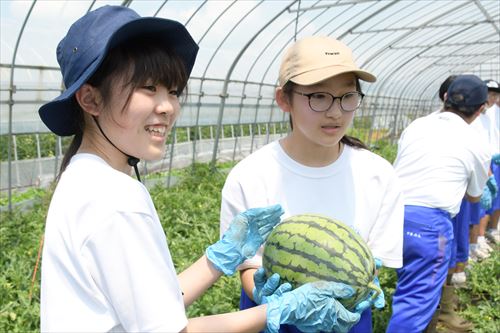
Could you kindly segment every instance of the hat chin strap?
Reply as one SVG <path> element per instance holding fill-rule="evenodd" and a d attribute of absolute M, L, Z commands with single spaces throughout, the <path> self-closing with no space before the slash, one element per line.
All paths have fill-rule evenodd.
<path fill-rule="evenodd" d="M 92 116 L 95 122 L 101 133 L 110 144 L 119 151 L 127 157 L 127 163 L 134 168 L 137 179 L 141 182 L 140 176 L 137 165 L 140 160 L 140 159 L 129 155 L 124 152 L 117 147 L 106 135 L 99 124 L 96 116 Z"/>

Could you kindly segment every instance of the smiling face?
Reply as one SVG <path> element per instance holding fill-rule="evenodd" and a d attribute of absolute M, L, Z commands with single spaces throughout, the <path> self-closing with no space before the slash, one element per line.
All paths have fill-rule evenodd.
<path fill-rule="evenodd" d="M 91 153 L 99 155 L 115 168 L 127 173 L 131 170 L 127 162 L 129 155 L 144 160 L 156 160 L 162 158 L 165 152 L 166 139 L 180 112 L 179 96 L 186 85 L 188 79 L 185 70 L 185 65 L 180 58 L 155 40 L 139 38 L 112 49 L 92 78 L 78 90 L 75 97 L 84 115 L 83 138 L 78 151 Z"/>
<path fill-rule="evenodd" d="M 101 127 L 113 144 L 129 155 L 146 160 L 158 160 L 164 156 L 166 139 L 180 112 L 180 105 L 177 89 L 168 89 L 164 86 L 151 84 L 139 87 L 133 90 L 127 104 L 123 104 L 127 99 L 129 92 L 125 89 L 119 89 L 120 85 L 115 85 L 108 111 L 104 110 L 98 120 Z"/>
<path fill-rule="evenodd" d="M 294 145 L 302 147 L 305 149 L 337 149 L 340 140 L 344 136 L 354 117 L 354 112 L 346 112 L 341 110 L 340 103 L 340 99 L 336 99 L 331 107 L 327 111 L 321 112 L 315 112 L 310 108 L 308 97 L 293 92 L 290 96 L 283 96 L 283 90 L 277 92 L 277 101 L 280 106 L 285 112 L 289 112 L 292 120 L 293 128 L 290 138 Z M 295 85 L 293 91 L 308 94 L 318 92 L 326 92 L 338 97 L 350 92 L 357 92 L 355 75 L 351 73 L 345 73 L 330 78 L 317 84 L 306 86 Z"/>

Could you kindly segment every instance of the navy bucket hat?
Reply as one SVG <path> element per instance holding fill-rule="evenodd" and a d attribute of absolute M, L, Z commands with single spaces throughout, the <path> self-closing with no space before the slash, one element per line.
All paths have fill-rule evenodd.
<path fill-rule="evenodd" d="M 60 66 L 66 90 L 59 96 L 50 102 L 43 105 L 39 110 L 39 115 L 46 126 L 57 135 L 66 136 L 75 134 L 76 130 L 74 123 L 75 111 L 72 100 L 75 93 L 96 71 L 103 61 L 107 54 L 111 49 L 127 39 L 144 35 L 154 35 L 167 46 L 176 52 L 185 64 L 188 77 L 194 65 L 198 49 L 197 45 L 185 27 L 179 22 L 167 19 L 152 17 L 140 17 L 134 10 L 120 6 L 104 6 L 88 13 L 71 25 L 67 34 L 59 43 L 57 49 L 57 59 Z"/>
<path fill-rule="evenodd" d="M 478 77 L 474 75 L 458 75 L 450 85 L 447 92 L 447 98 L 446 103 L 459 110 L 465 108 L 479 106 L 487 102 L 488 96 L 488 89 L 486 84 Z"/>

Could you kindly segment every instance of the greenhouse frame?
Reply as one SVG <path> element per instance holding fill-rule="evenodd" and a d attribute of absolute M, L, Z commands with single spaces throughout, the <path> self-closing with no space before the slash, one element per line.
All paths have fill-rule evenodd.
<path fill-rule="evenodd" d="M 0 63 L 0 87 L 1 191 L 9 196 L 9 210 L 12 191 L 49 184 L 57 175 L 68 138 L 53 136 L 38 117 L 38 107 L 59 95 L 64 88 L 55 53 L 56 47 L 73 22 L 87 12 L 105 5 L 119 5 L 132 8 L 142 16 L 155 16 L 176 20 L 184 24 L 200 47 L 196 63 L 190 78 L 181 114 L 171 135 L 164 158 L 156 162 L 140 163 L 141 174 L 172 170 L 196 163 L 238 160 L 289 131 L 288 116 L 277 107 L 274 98 L 280 61 L 286 47 L 299 38 L 312 35 L 328 35 L 340 40 L 352 48 L 358 66 L 376 74 L 376 83 L 362 83 L 362 90 L 366 96 L 362 106 L 356 113 L 351 132 L 370 146 L 381 140 L 396 142 L 402 130 L 414 119 L 433 112 L 442 105 L 438 97 L 439 86 L 449 75 L 471 73 L 483 79 L 500 80 L 500 2 L 496 0 L 454 0 L 448 1 L 402 0 L 307 0 L 233 0 L 158 0 L 86 1 L 13 0 L 0 2 L 1 34 Z M 164 181 L 170 186 L 170 175 Z"/>

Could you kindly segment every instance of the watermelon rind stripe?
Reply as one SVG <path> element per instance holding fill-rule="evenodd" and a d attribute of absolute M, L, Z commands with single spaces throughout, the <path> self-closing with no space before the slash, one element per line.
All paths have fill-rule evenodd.
<path fill-rule="evenodd" d="M 307 221 L 311 222 L 316 223 L 332 231 L 333 233 L 338 232 L 336 229 L 340 229 L 347 234 L 352 238 L 356 239 L 357 243 L 356 245 L 363 250 L 362 257 L 367 258 L 372 258 L 371 250 L 368 247 L 360 235 L 359 235 L 350 227 L 338 221 L 332 219 L 323 215 L 317 214 L 301 214 L 303 215 L 292 216 L 285 220 L 289 223 L 292 222 L 298 222 Z M 374 270 L 374 262 L 370 262 L 371 269 Z M 330 222 L 333 220 L 335 223 Z"/>
<path fill-rule="evenodd" d="M 315 214 L 300 214 L 285 219 L 273 229 L 266 242 L 263 255 L 263 265 L 267 274 L 278 273 L 283 280 L 289 282 L 295 287 L 313 281 L 322 280 L 345 283 L 354 288 L 355 294 L 352 298 L 339 300 L 347 309 L 352 309 L 359 300 L 364 299 L 372 290 L 371 286 L 375 270 L 375 264 L 370 250 L 363 238 L 349 226 L 339 221 L 323 215 Z"/>
<path fill-rule="evenodd" d="M 301 222 L 311 222 L 315 224 L 319 224 L 323 228 L 330 230 L 337 239 L 341 238 L 337 236 L 336 232 L 339 232 L 334 229 L 340 229 L 351 236 L 349 237 L 353 238 L 354 237 L 357 241 L 357 245 L 365 252 L 361 255 L 366 258 L 371 257 L 371 252 L 367 246 L 362 238 L 351 228 L 343 224 L 336 221 L 338 223 L 330 223 L 331 219 L 327 217 L 317 214 L 304 214 L 300 216 L 300 220 L 298 216 L 287 219 L 288 222 L 300 223 Z M 305 220 L 310 217 L 310 221 Z"/>
<path fill-rule="evenodd" d="M 281 233 L 279 232 L 289 231 L 294 234 L 299 234 L 303 236 L 307 233 L 308 229 L 302 228 L 301 232 L 299 227 L 297 231 L 292 230 L 294 226 L 306 226 L 313 230 L 320 230 L 326 233 L 331 237 L 338 240 L 340 244 L 343 244 L 348 247 L 349 250 L 354 252 L 357 257 L 358 263 L 365 267 L 366 263 L 366 258 L 371 258 L 371 254 L 367 254 L 365 257 L 357 248 L 362 248 L 364 244 L 360 242 L 356 242 L 353 244 L 346 243 L 343 237 L 330 228 L 324 226 L 325 223 L 321 223 L 318 221 L 305 221 L 303 220 L 299 221 L 295 221 L 291 220 L 286 224 L 286 229 L 282 231 L 279 226 L 273 231 L 277 234 Z M 344 232 L 351 234 L 353 233 L 348 231 L 350 230 L 344 228 L 340 228 Z M 332 253 L 333 256 L 337 254 Z M 323 221 L 327 223 L 329 222 Z"/>
<path fill-rule="evenodd" d="M 301 242 L 295 241 L 293 243 L 295 248 L 288 248 L 278 244 L 270 243 L 265 246 L 277 246 L 279 250 L 283 250 L 310 260 L 318 264 L 324 264 L 330 270 L 337 270 L 339 265 L 346 266 L 348 267 L 342 267 L 343 270 L 351 270 L 359 273 L 362 277 L 366 275 L 365 271 L 359 268 L 365 265 L 365 260 L 362 258 L 356 257 L 355 263 L 347 261 L 345 256 L 348 256 L 347 251 L 352 249 L 344 247 L 343 252 L 332 249 L 326 249 L 321 247 L 321 243 L 302 234 L 290 233 L 286 231 L 277 231 L 274 236 L 278 241 L 280 236 L 288 238 L 301 239 L 306 240 Z M 307 248 L 304 247 L 310 247 L 311 252 L 307 252 Z M 302 248 L 298 248 L 299 244 L 303 244 Z M 321 251 L 325 251 L 327 253 L 321 253 Z"/>
<path fill-rule="evenodd" d="M 283 247 L 277 244 L 268 244 L 266 261 L 270 262 L 272 266 L 280 266 L 289 269 L 293 272 L 299 272 L 307 275 L 311 275 L 323 280 L 331 280 L 331 276 L 336 276 L 343 281 L 349 281 L 355 285 L 366 286 L 369 281 L 366 281 L 366 274 L 358 270 L 359 274 L 355 274 L 352 269 L 353 267 L 350 263 L 343 261 L 341 265 L 345 266 L 339 271 L 339 264 L 336 265 L 329 261 L 324 260 L 309 254 L 293 249 Z M 281 258 L 282 262 L 278 262 L 272 259 L 270 255 L 274 252 L 273 258 Z M 274 272 L 274 268 L 270 271 Z M 297 262 L 290 262 L 294 260 Z"/>

